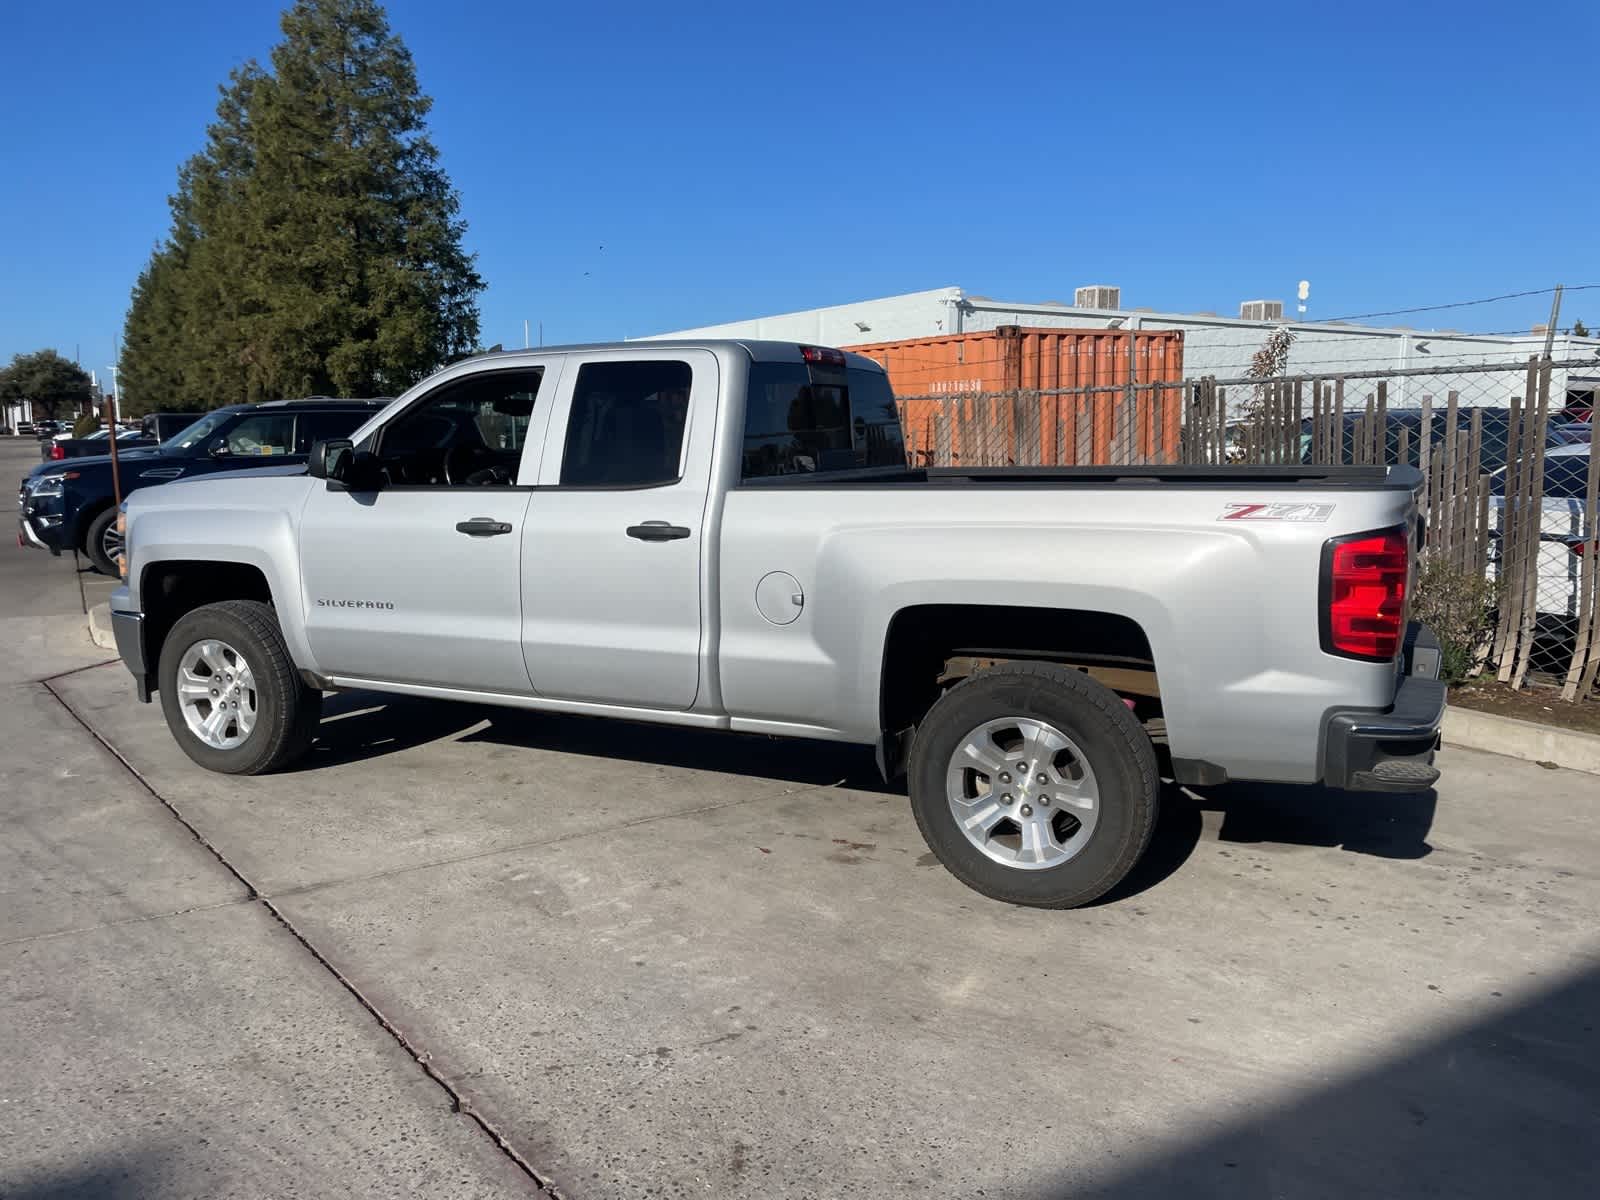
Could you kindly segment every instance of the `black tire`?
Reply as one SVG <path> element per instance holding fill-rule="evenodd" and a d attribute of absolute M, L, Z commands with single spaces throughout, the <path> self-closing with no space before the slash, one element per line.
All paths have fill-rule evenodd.
<path fill-rule="evenodd" d="M 930 849 L 955 877 L 990 898 L 1033 907 L 1072 908 L 1098 899 L 1125 878 L 1145 851 L 1155 824 L 1159 798 L 1158 767 L 1150 739 L 1119 697 L 1078 670 L 1047 663 L 1014 663 L 978 671 L 937 701 L 915 733 L 910 763 L 909 788 L 914 817 Z M 1047 720 L 1077 745 L 1093 771 L 1100 792 L 1098 818 L 1081 850 L 1059 865 L 1026 869 L 994 861 L 969 840 L 952 812 L 945 785 L 948 767 L 963 738 L 985 722 L 1010 717 Z"/>
<path fill-rule="evenodd" d="M 111 507 L 95 516 L 90 522 L 85 533 L 83 552 L 98 573 L 115 578 L 121 576 L 117 561 L 106 553 L 103 543 L 108 530 L 114 525 L 118 514 L 117 507 Z"/>
<path fill-rule="evenodd" d="M 158 684 L 164 716 L 178 744 L 193 761 L 210 770 L 226 774 L 255 775 L 279 770 L 292 764 L 310 748 L 321 718 L 322 692 L 304 682 L 290 657 L 272 607 L 257 601 L 233 600 L 202 606 L 187 613 L 176 622 L 163 643 L 158 670 Z M 177 686 L 178 666 L 185 652 L 198 641 L 214 638 L 230 644 L 249 662 L 256 686 L 256 724 L 241 744 L 231 748 L 210 747 L 189 729 L 181 709 Z"/>

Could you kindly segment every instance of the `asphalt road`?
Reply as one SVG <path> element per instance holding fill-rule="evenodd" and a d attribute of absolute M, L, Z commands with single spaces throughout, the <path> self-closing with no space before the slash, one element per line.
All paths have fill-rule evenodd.
<path fill-rule="evenodd" d="M 851 750 L 356 694 L 333 697 L 306 767 L 278 777 L 231 780 L 195 769 L 116 664 L 60 673 L 104 657 L 53 622 L 80 620 L 69 562 L 0 554 L 0 609 L 6 616 L 0 756 L 0 1196 L 535 1195 L 546 1180 L 568 1197 L 705 1196 L 1565 1196 L 1590 1194 L 1600 1162 L 1600 785 L 1594 777 L 1451 749 L 1437 795 L 1395 798 L 1241 786 L 1169 796 L 1151 855 L 1130 885 L 1098 907 L 1063 914 L 1011 909 L 965 891 L 926 855 L 901 797 L 875 784 L 869 757 Z"/>

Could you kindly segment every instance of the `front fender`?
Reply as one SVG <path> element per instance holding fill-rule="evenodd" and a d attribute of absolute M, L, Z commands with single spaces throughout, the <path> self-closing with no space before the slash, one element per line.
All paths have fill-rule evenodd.
<path fill-rule="evenodd" d="M 305 492 L 304 477 L 280 480 L 296 486 L 267 504 L 225 503 L 189 506 L 156 499 L 162 488 L 130 499 L 128 510 L 128 542 L 131 548 L 127 597 L 134 611 L 146 611 L 142 587 L 152 568 L 166 562 L 235 563 L 254 567 L 264 577 L 287 646 L 297 667 L 315 671 L 315 663 L 306 637 L 296 527 Z M 185 489 L 198 500 L 212 500 L 197 487 Z M 256 486 L 270 482 L 257 479 Z"/>

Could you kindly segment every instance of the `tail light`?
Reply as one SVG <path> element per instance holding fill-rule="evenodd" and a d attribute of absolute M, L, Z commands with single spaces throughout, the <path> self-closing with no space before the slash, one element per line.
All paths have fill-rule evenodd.
<path fill-rule="evenodd" d="M 52 460 L 63 460 L 66 456 L 64 447 L 58 443 L 53 443 L 50 449 L 49 455 Z"/>
<path fill-rule="evenodd" d="M 1325 653 L 1373 661 L 1391 660 L 1399 653 L 1404 630 L 1410 562 L 1407 532 L 1404 527 L 1331 539 L 1324 544 L 1321 585 L 1322 611 L 1321 645 Z"/>
<path fill-rule="evenodd" d="M 799 345 L 799 350 L 803 360 L 807 363 L 842 367 L 846 365 L 846 359 L 842 351 L 833 348 L 804 345 Z"/>

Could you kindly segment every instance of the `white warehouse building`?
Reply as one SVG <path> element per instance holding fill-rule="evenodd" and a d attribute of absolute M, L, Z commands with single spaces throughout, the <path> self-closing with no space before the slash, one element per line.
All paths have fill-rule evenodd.
<path fill-rule="evenodd" d="M 1272 331 L 1286 327 L 1296 334 L 1288 359 L 1288 374 L 1297 375 L 1418 371 L 1422 374 L 1398 377 L 1390 384 L 1389 404 L 1414 407 L 1426 392 L 1442 400 L 1450 390 L 1460 391 L 1462 403 L 1500 405 L 1524 389 L 1520 373 L 1459 376 L 1451 367 L 1485 363 L 1521 364 L 1544 350 L 1545 334 L 1491 335 L 1284 319 L 1282 302 L 1258 300 L 1242 302 L 1240 317 L 1123 308 L 1118 287 L 1093 286 L 1076 289 L 1075 303 L 1002 301 L 948 287 L 660 334 L 654 337 L 746 337 L 848 346 L 995 329 L 1001 326 L 1183 330 L 1185 377 L 1210 376 L 1226 380 L 1246 377 L 1252 358 Z M 1600 339 L 1557 334 L 1552 354 L 1556 362 L 1600 357 Z M 1552 379 L 1552 405 L 1560 405 L 1564 389 L 1589 391 L 1600 386 L 1600 370 L 1586 370 Z"/>

